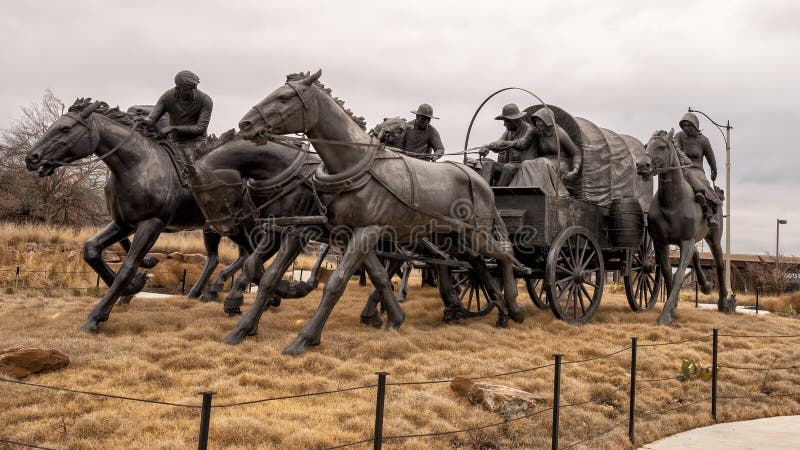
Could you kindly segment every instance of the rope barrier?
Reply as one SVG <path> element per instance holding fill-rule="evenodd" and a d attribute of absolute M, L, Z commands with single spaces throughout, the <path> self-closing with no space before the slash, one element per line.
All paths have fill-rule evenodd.
<path fill-rule="evenodd" d="M 725 368 L 737 370 L 747 370 L 760 371 L 783 370 L 787 370 L 796 369 L 800 368 L 800 365 L 796 365 L 784 367 L 766 367 L 768 368 L 760 367 L 755 367 L 735 366 L 719 364 L 718 366 L 721 368 Z"/>
<path fill-rule="evenodd" d="M 31 444 L 24 443 L 5 439 L 4 438 L 0 438 L 0 443 L 5 443 L 19 446 L 29 448 L 45 450 L 55 450 L 47 447 L 43 447 Z"/>
<path fill-rule="evenodd" d="M 216 405 L 212 405 L 212 408 L 226 408 L 236 406 L 248 405 L 273 401 L 289 399 L 309 397 L 354 391 L 377 387 L 377 385 L 375 384 L 361 386 L 334 390 L 300 394 L 287 396 L 273 397 L 256 400 L 231 403 Z"/>
<path fill-rule="evenodd" d="M 696 338 L 694 338 L 677 341 L 672 341 L 660 343 L 642 344 L 638 344 L 638 347 L 653 347 L 671 345 L 675 345 L 684 343 L 689 342 L 704 340 L 712 337 L 712 335 L 707 335 Z"/>
<path fill-rule="evenodd" d="M 717 396 L 718 399 L 750 399 L 750 400 L 762 398 L 773 397 L 791 397 L 800 396 L 800 393 L 782 393 L 778 394 L 761 394 L 750 396 Z"/>
<path fill-rule="evenodd" d="M 568 364 L 575 364 L 582 363 L 595 360 L 607 358 L 613 356 L 631 349 L 631 347 L 629 346 L 616 351 L 605 355 L 596 356 L 580 360 L 566 360 L 561 363 L 565 365 Z"/>
<path fill-rule="evenodd" d="M 5 382 L 29 386 L 44 388 L 58 391 L 62 391 L 82 394 L 108 398 L 118 399 L 145 403 L 158 404 L 177 407 L 181 407 L 199 409 L 201 405 L 191 405 L 167 402 L 161 401 L 141 399 L 132 397 L 121 396 L 109 394 L 58 387 L 25 382 L 18 380 L 14 380 L 0 377 L 0 381 Z"/>
<path fill-rule="evenodd" d="M 423 381 L 397 382 L 387 383 L 387 386 L 414 385 L 449 383 L 455 381 L 467 381 L 480 379 L 495 378 L 522 373 L 528 372 L 554 366 L 554 363 L 544 365 L 496 374 L 479 376 L 466 378 L 437 380 Z"/>
<path fill-rule="evenodd" d="M 535 416 L 544 412 L 551 411 L 553 410 L 552 406 L 551 408 L 542 409 L 537 411 L 514 418 L 491 424 L 457 430 L 442 432 L 437 432 L 417 434 L 386 436 L 383 437 L 384 440 L 393 439 L 404 439 L 424 437 L 433 437 L 454 434 L 478 430 L 500 426 L 506 424 Z"/>
<path fill-rule="evenodd" d="M 347 444 L 341 444 L 336 446 L 330 447 L 325 448 L 325 450 L 332 450 L 337 449 L 344 448 L 356 445 L 372 442 L 373 440 L 372 438 L 368 438 L 363 440 L 355 442 L 345 443 Z"/>
<path fill-rule="evenodd" d="M 707 397 L 700 400 L 691 403 L 685 404 L 680 406 L 659 411 L 650 413 L 644 412 L 637 412 L 636 415 L 638 417 L 648 417 L 666 414 L 666 413 L 678 410 L 711 400 L 711 397 Z"/>
<path fill-rule="evenodd" d="M 628 418 L 627 418 L 617 423 L 610 428 L 606 430 L 588 438 L 576 442 L 564 447 L 560 447 L 559 450 L 564 450 L 572 448 L 578 445 L 595 439 L 599 437 L 609 433 L 620 426 L 620 425 L 624 424 L 628 422 Z"/>
<path fill-rule="evenodd" d="M 748 335 L 726 334 L 719 334 L 718 336 L 732 337 L 737 338 L 800 338 L 800 334 L 796 335 Z"/>

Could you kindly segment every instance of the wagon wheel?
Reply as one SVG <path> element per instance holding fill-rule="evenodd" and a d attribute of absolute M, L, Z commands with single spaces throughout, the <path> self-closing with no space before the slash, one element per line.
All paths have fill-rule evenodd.
<path fill-rule="evenodd" d="M 634 311 L 649 311 L 654 307 L 658 299 L 659 292 L 663 284 L 662 279 L 662 274 L 656 261 L 653 240 L 646 231 L 638 249 L 630 253 L 627 259 L 624 280 L 625 292 L 630 308 Z"/>
<path fill-rule="evenodd" d="M 541 309 L 546 309 L 550 307 L 548 299 L 545 293 L 543 280 L 535 278 L 525 278 L 525 283 L 527 291 L 534 305 Z"/>
<path fill-rule="evenodd" d="M 605 278 L 605 272 L 602 252 L 595 238 L 584 227 L 572 226 L 561 232 L 553 242 L 547 260 L 544 289 L 548 296 L 550 306 L 556 317 L 569 323 L 587 323 L 597 311 L 602 297 Z"/>
<path fill-rule="evenodd" d="M 465 313 L 470 317 L 484 316 L 488 313 L 495 307 L 495 303 L 492 301 L 487 288 L 473 269 L 466 270 L 450 270 L 451 282 L 457 297 Z"/>

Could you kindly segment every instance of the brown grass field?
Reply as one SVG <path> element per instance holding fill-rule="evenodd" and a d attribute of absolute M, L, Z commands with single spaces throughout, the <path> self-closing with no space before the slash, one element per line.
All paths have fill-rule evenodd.
<path fill-rule="evenodd" d="M 154 400 L 199 405 L 199 391 L 213 390 L 215 405 L 376 383 L 375 371 L 389 371 L 389 382 L 447 379 L 463 373 L 486 375 L 547 364 L 560 352 L 569 361 L 610 353 L 628 346 L 633 335 L 643 344 L 709 336 L 716 326 L 724 334 L 800 334 L 799 320 L 779 316 L 725 315 L 680 303 L 678 325 L 660 328 L 654 324 L 659 310 L 638 314 L 629 311 L 623 294 L 607 292 L 596 318 L 586 326 L 570 326 L 533 307 L 524 295 L 530 316 L 523 324 L 501 329 L 494 328 L 495 314 L 453 325 L 441 324 L 441 303 L 434 288 L 422 288 L 414 281 L 404 307 L 409 318 L 398 332 L 361 327 L 357 318 L 369 290 L 352 282 L 330 319 L 321 345 L 298 357 L 281 356 L 281 349 L 291 342 L 318 302 L 320 289 L 305 300 L 288 301 L 263 316 L 258 336 L 234 347 L 220 341 L 237 319 L 223 316 L 220 303 L 199 303 L 179 296 L 166 299 L 137 299 L 130 305 L 116 308 L 98 336 L 77 330 L 96 298 L 0 296 L 0 341 L 3 348 L 34 346 L 61 350 L 71 357 L 71 365 L 62 371 L 28 377 L 29 382 Z M 199 410 L 68 393 L 0 382 L 0 438 L 60 449 L 96 449 L 119 448 L 180 449 L 196 447 L 199 422 Z M 323 448 L 370 437 L 374 421 L 375 389 L 370 389 L 212 410 L 210 449 L 283 448 Z M 562 408 L 560 442 L 565 446 L 610 428 L 628 416 L 629 351 L 608 358 L 562 366 L 562 405 L 587 402 L 579 406 Z M 489 413 L 457 396 L 446 383 L 387 387 L 385 436 L 454 430 L 502 422 L 503 418 Z M 644 416 L 710 397 L 710 382 L 698 380 L 637 384 L 637 445 L 711 422 L 709 401 L 661 415 Z M 502 448 L 549 448 L 551 411 L 496 427 L 433 438 L 386 440 L 385 448 L 421 449 L 440 448 L 474 448 L 493 443 Z M 778 367 L 794 365 L 800 355 L 797 339 L 763 339 L 720 337 L 720 365 Z M 704 368 L 711 365 L 711 338 L 677 345 L 639 348 L 638 380 L 671 378 L 679 375 L 682 358 L 698 361 Z M 800 392 L 800 373 L 796 370 L 748 371 L 721 368 L 720 396 L 749 396 Z M 798 397 L 719 400 L 718 420 L 729 421 L 800 413 Z M 500 378 L 506 383 L 548 398 L 552 397 L 553 367 Z M 624 423 L 610 433 L 575 448 L 610 449 L 631 448 Z"/>

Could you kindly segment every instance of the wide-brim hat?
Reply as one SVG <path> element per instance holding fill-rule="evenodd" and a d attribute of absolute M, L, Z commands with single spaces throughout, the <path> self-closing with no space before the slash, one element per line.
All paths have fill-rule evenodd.
<path fill-rule="evenodd" d="M 437 117 L 433 116 L 433 109 L 431 105 L 427 104 L 422 104 L 418 107 L 417 111 L 409 111 L 415 115 L 419 115 L 427 117 L 434 119 L 440 119 Z"/>
<path fill-rule="evenodd" d="M 513 104 L 508 104 L 503 107 L 501 115 L 495 117 L 495 120 L 513 120 L 520 119 L 526 115 L 526 113 L 520 111 L 518 105 L 511 103 Z"/>

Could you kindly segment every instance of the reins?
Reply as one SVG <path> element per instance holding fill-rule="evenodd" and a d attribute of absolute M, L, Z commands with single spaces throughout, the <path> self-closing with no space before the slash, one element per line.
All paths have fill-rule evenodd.
<path fill-rule="evenodd" d="M 111 156 L 124 146 L 131 138 L 138 127 L 139 122 L 134 122 L 124 140 L 123 140 L 109 151 L 102 155 L 97 155 L 97 159 L 103 160 Z M 47 162 L 57 167 L 82 167 L 96 162 L 90 158 L 89 160 L 66 163 L 58 162 Z M 91 129 L 88 124 L 71 116 L 69 116 L 86 128 L 89 137 L 90 145 L 91 147 Z"/>

